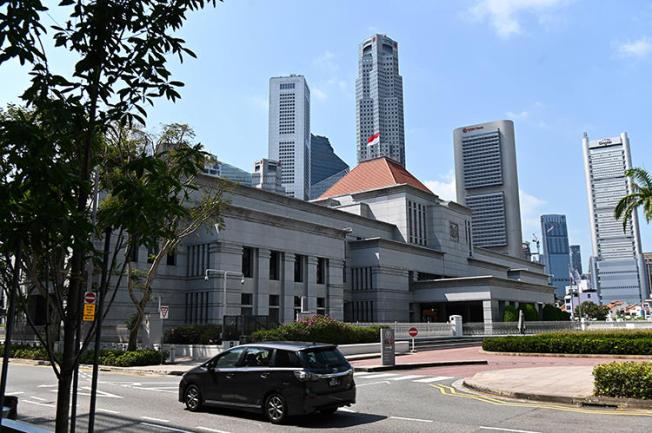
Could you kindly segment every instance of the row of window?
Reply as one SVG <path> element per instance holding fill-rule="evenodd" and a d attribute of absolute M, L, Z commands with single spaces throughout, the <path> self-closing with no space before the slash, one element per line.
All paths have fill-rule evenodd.
<path fill-rule="evenodd" d="M 254 275 L 254 265 L 255 249 L 250 247 L 243 247 L 241 271 L 246 278 L 252 278 Z M 272 250 L 270 253 L 269 268 L 269 280 L 280 280 L 281 274 L 282 252 Z M 294 282 L 304 282 L 307 256 L 295 254 L 294 269 Z M 324 258 L 318 258 L 316 268 L 316 284 L 326 284 L 326 275 L 328 264 L 328 260 Z"/>
<path fill-rule="evenodd" d="M 427 225 L 426 220 L 426 206 L 419 203 L 408 201 L 408 230 L 410 242 L 416 244 L 425 246 L 427 243 L 427 233 L 426 229 Z"/>

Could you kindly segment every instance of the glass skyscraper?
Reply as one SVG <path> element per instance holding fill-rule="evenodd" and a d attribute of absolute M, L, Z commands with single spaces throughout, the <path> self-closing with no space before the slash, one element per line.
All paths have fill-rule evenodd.
<path fill-rule="evenodd" d="M 577 271 L 578 274 L 582 276 L 583 272 L 580 245 L 570 245 L 571 257 L 571 266 L 574 271 Z"/>
<path fill-rule="evenodd" d="M 555 289 L 555 294 L 558 299 L 563 299 L 566 294 L 565 287 L 570 285 L 570 253 L 566 220 L 565 215 L 542 215 L 541 220 L 542 240 L 544 255 L 545 272 L 550 275 L 550 283 Z"/>
<path fill-rule="evenodd" d="M 335 154 L 334 150 L 327 137 L 311 134 L 311 144 L 310 181 L 311 185 L 310 192 L 310 199 L 316 199 L 338 180 L 349 172 L 349 167 L 340 157 Z"/>

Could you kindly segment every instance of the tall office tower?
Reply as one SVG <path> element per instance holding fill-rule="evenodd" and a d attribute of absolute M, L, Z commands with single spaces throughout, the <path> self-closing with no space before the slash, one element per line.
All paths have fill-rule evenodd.
<path fill-rule="evenodd" d="M 651 292 L 652 290 L 652 253 L 644 253 L 644 260 L 646 268 L 646 273 L 648 277 L 648 288 Z"/>
<path fill-rule="evenodd" d="M 575 271 L 580 275 L 584 274 L 583 273 L 582 267 L 581 252 L 580 245 L 570 245 L 571 257 L 571 268 Z"/>
<path fill-rule="evenodd" d="M 336 155 L 328 137 L 311 134 L 311 158 L 310 181 L 311 185 L 310 192 L 310 196 L 311 200 L 319 197 L 337 181 L 349 172 L 349 167 L 340 157 Z"/>
<path fill-rule="evenodd" d="M 357 155 L 358 163 L 382 156 L 389 157 L 405 167 L 405 147 L 403 101 L 403 85 L 398 66 L 398 43 L 385 35 L 377 34 L 362 42 L 359 49 L 359 73 L 356 82 L 356 116 L 357 124 L 356 129 Z"/>
<path fill-rule="evenodd" d="M 514 132 L 513 122 L 509 120 L 502 120 L 458 128 L 454 130 L 454 145 L 457 201 L 472 210 L 473 245 L 492 249 L 498 252 L 516 257 L 523 257 L 520 206 Z"/>
<path fill-rule="evenodd" d="M 637 213 L 632 214 L 632 222 L 623 230 L 622 222 L 615 219 L 614 210 L 619 200 L 624 196 L 632 192 L 631 180 L 625 176 L 625 171 L 631 167 L 629 139 L 626 133 L 621 133 L 620 136 L 589 141 L 588 133 L 584 133 L 583 141 L 585 172 L 592 237 L 591 275 L 593 287 L 597 289 L 603 303 L 619 300 L 629 303 L 639 303 L 649 295 L 641 246 Z"/>
<path fill-rule="evenodd" d="M 558 299 L 563 299 L 566 294 L 565 287 L 570 285 L 570 253 L 566 220 L 565 215 L 541 215 L 541 221 L 542 239 L 544 255 L 545 272 L 550 275 L 550 283 L 555 289 L 555 294 Z"/>
<path fill-rule="evenodd" d="M 280 161 L 282 183 L 288 196 L 308 201 L 310 193 L 310 92 L 304 76 L 298 75 L 291 75 L 286 77 L 274 77 L 270 79 L 269 98 L 269 139 L 268 146 L 269 159 Z"/>

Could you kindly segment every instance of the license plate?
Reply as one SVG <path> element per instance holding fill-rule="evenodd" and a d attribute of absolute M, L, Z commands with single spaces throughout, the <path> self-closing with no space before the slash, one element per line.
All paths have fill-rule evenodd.
<path fill-rule="evenodd" d="M 329 381 L 329 385 L 332 386 L 338 386 L 340 384 L 340 380 L 337 378 L 331 378 Z"/>

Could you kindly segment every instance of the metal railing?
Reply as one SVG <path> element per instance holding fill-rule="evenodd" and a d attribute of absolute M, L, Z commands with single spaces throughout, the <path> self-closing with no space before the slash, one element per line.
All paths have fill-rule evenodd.
<path fill-rule="evenodd" d="M 419 322 L 415 323 L 401 323 L 397 322 L 375 323 L 354 322 L 353 324 L 360 326 L 383 326 L 393 328 L 395 331 L 395 339 L 407 339 L 411 338 L 407 332 L 413 327 L 418 330 L 418 334 L 417 338 L 446 337 L 449 337 L 453 335 L 452 326 L 450 323 L 431 322 L 423 323 Z"/>

